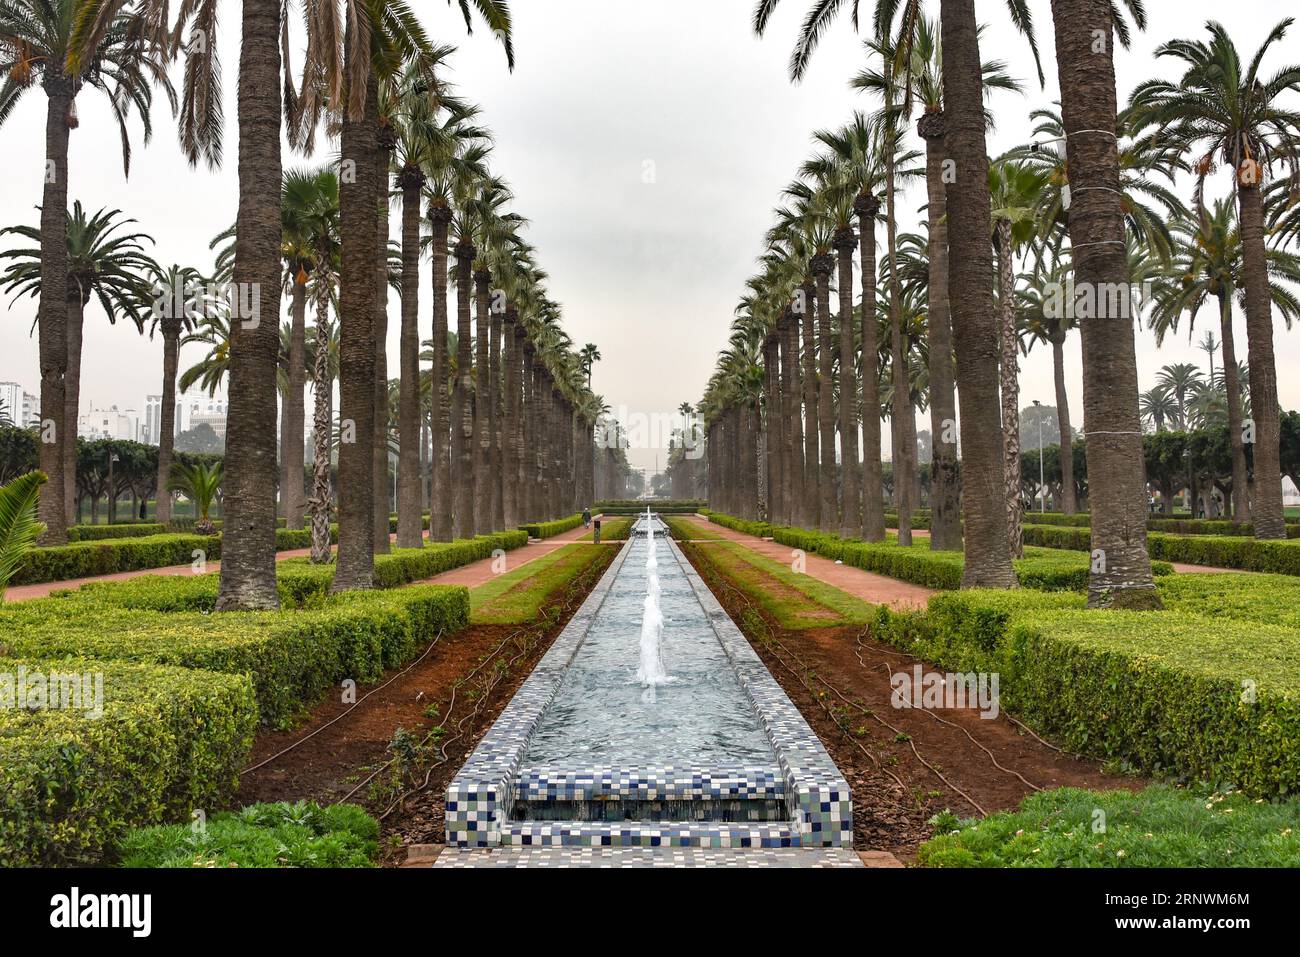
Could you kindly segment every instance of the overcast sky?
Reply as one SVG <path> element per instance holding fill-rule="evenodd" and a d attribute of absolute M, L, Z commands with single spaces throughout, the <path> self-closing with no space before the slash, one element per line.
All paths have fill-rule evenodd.
<path fill-rule="evenodd" d="M 483 119 L 496 133 L 493 166 L 512 183 L 533 244 L 574 343 L 596 342 L 603 355 L 592 384 L 613 408 L 640 413 L 672 412 L 682 401 L 696 402 L 704 388 L 783 186 L 811 150 L 811 131 L 844 123 L 854 109 L 871 110 L 873 103 L 847 86 L 867 57 L 846 16 L 827 33 L 802 84 L 787 81 L 786 61 L 809 0 L 785 0 L 763 40 L 749 30 L 752 0 L 544 0 L 514 0 L 516 71 L 508 73 L 499 47 L 481 27 L 468 39 L 459 16 L 441 2 L 415 2 L 435 40 L 459 45 L 450 76 L 460 94 L 483 105 Z M 152 144 L 136 147 L 130 178 L 123 179 L 117 135 L 102 95 L 88 91 L 79 100 L 80 128 L 72 133 L 69 200 L 121 209 L 157 240 L 156 259 L 210 268 L 209 240 L 234 220 L 237 195 L 235 82 L 238 59 L 238 6 L 227 2 L 221 38 L 227 106 L 226 166 L 217 171 L 188 168 L 176 147 L 175 126 L 159 97 Z M 1282 13 L 1282 6 L 1265 0 L 1240 0 L 1229 10 L 1207 0 L 1149 2 L 1151 26 L 1117 62 L 1121 96 L 1158 71 L 1174 76 L 1175 66 L 1150 55 L 1165 38 L 1201 36 L 1206 19 L 1226 16 L 1242 56 L 1249 56 Z M 160 389 L 161 342 L 140 338 L 130 326 L 110 327 L 96 303 L 87 308 L 82 402 L 142 409 L 145 395 Z M 981 0 L 978 15 L 988 23 L 982 55 L 1002 59 L 1026 82 L 1027 95 L 999 94 L 993 104 L 998 123 L 989 148 L 994 155 L 1029 138 L 1029 111 L 1057 99 L 1049 5 L 1034 3 L 1048 88 L 1039 90 L 1027 46 L 1009 27 L 1003 3 Z M 0 224 L 37 223 L 43 165 L 45 98 L 36 88 L 0 129 L 6 168 L 0 183 Z M 28 334 L 36 304 L 2 300 L 4 348 L 0 350 L 0 377 L 38 391 L 37 344 Z M 1157 351 L 1149 332 L 1138 333 L 1141 387 L 1148 388 L 1161 364 L 1205 360 L 1181 335 Z M 1279 387 L 1284 408 L 1300 407 L 1300 377 L 1285 374 L 1300 358 L 1299 331 L 1288 334 L 1275 316 Z M 1022 401 L 1054 402 L 1049 350 L 1037 349 L 1022 363 Z M 1076 427 L 1082 425 L 1078 338 L 1067 346 L 1067 377 Z M 1300 59 L 1299 27 L 1266 60 L 1265 73 Z M 397 356 L 398 303 L 391 299 L 389 356 Z M 663 452 L 636 448 L 633 464 L 652 467 Z M 324 162 L 331 147 L 325 143 L 314 159 L 286 156 L 286 165 Z M 899 203 L 911 211 L 924 199 L 919 189 Z M 1237 317 L 1238 350 L 1245 354 L 1244 320 Z M 194 346 L 182 355 L 182 368 L 201 356 Z M 428 306 L 421 301 L 422 333 L 428 336 Z M 1197 321 L 1197 337 L 1211 324 L 1208 312 Z"/>

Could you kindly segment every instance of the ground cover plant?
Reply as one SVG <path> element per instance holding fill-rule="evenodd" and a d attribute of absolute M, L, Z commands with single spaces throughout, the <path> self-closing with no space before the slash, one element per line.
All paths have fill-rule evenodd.
<path fill-rule="evenodd" d="M 132 830 L 122 841 L 118 849 L 121 866 L 131 868 L 209 868 L 232 867 L 283 868 L 341 868 L 374 866 L 378 856 L 379 823 L 361 808 L 350 804 L 321 805 L 311 802 L 253 804 L 238 811 L 216 813 L 197 826 L 193 823 L 154 826 Z"/>
<path fill-rule="evenodd" d="M 1017 810 L 997 812 L 982 819 L 957 822 L 950 814 L 936 819 L 937 835 L 918 849 L 918 864 L 931 867 L 1300 867 L 1300 796 L 1272 802 L 1235 792 L 1155 785 L 1138 792 L 1121 791 L 1097 792 L 1071 788 L 1054 789 L 1028 796 Z"/>

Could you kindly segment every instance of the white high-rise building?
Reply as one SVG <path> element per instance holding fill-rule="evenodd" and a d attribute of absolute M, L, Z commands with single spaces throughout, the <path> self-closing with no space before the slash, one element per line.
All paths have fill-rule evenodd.
<path fill-rule="evenodd" d="M 0 382 L 0 404 L 3 404 L 7 417 L 17 426 L 25 428 L 35 427 L 39 425 L 40 411 L 39 396 L 27 392 L 16 382 Z"/>
<path fill-rule="evenodd" d="M 92 406 L 78 417 L 78 436 L 87 440 L 109 439 L 132 441 L 140 441 L 141 425 L 139 413 L 133 409 L 119 410 L 115 405 L 105 409 L 95 409 L 92 402 Z"/>
<path fill-rule="evenodd" d="M 224 441 L 226 430 L 227 398 L 221 393 L 210 397 L 204 389 L 195 387 L 179 396 L 177 401 L 176 434 L 187 431 L 205 423 L 211 426 L 218 437 Z"/>

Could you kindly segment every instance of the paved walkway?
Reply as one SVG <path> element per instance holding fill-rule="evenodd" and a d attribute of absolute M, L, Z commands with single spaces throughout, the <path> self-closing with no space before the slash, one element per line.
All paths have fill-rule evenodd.
<path fill-rule="evenodd" d="M 863 600 L 896 608 L 922 608 L 936 591 L 924 587 L 835 562 L 817 555 L 807 554 L 805 572 L 816 579 Z M 679 516 L 686 522 L 709 531 L 729 541 L 737 542 L 765 557 L 786 564 L 790 563 L 792 549 L 788 546 L 711 523 L 701 516 Z"/>
<path fill-rule="evenodd" d="M 530 540 L 526 545 L 506 553 L 506 567 L 502 570 L 494 569 L 495 559 L 489 557 L 436 575 L 419 583 L 431 584 L 461 585 L 473 589 L 505 573 L 509 572 L 583 538 L 590 530 L 580 525 L 568 531 L 542 540 Z"/>
<path fill-rule="evenodd" d="M 92 582 L 122 581 L 149 575 L 189 575 L 193 573 L 191 564 L 134 570 L 102 575 L 25 585 L 10 586 L 0 599 L 6 602 L 16 602 L 46 597 L 56 590 L 75 589 Z M 542 556 L 563 545 L 579 539 L 590 530 L 579 527 L 539 542 L 530 539 L 528 544 L 508 554 L 508 571 Z M 489 580 L 498 574 L 492 569 L 493 559 L 488 558 L 437 575 L 422 583 L 459 584 L 472 588 Z M 309 556 L 312 551 L 308 548 L 277 552 L 277 560 Z M 204 566 L 207 573 L 217 572 L 220 568 L 220 561 L 211 561 Z M 390 540 L 395 541 L 396 535 L 390 535 Z"/>

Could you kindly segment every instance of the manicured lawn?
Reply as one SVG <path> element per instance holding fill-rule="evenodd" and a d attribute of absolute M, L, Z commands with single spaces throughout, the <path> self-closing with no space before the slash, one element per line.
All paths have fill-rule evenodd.
<path fill-rule="evenodd" d="M 1017 811 L 996 813 L 978 821 L 937 820 L 943 831 L 919 848 L 918 863 L 926 867 L 1300 867 L 1300 796 L 1272 803 L 1242 795 L 1156 785 L 1135 794 L 1125 791 L 1095 792 L 1070 788 L 1055 789 L 1029 796 Z"/>
<path fill-rule="evenodd" d="M 616 547 L 594 546 L 576 543 L 567 545 L 504 574 L 470 591 L 471 624 L 516 624 L 530 621 L 538 616 L 549 599 L 584 573 L 598 574 L 616 555 Z"/>
<path fill-rule="evenodd" d="M 692 557 L 711 565 L 757 603 L 784 628 L 792 630 L 865 624 L 874 618 L 876 606 L 847 594 L 808 575 L 796 573 L 788 566 L 757 554 L 736 542 L 722 541 L 687 546 Z"/>

